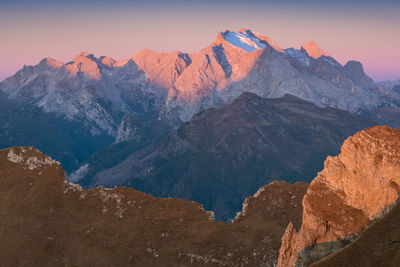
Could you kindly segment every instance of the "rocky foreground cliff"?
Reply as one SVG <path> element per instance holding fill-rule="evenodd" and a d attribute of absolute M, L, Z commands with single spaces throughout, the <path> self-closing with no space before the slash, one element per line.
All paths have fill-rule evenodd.
<path fill-rule="evenodd" d="M 340 155 L 327 158 L 324 170 L 318 174 L 309 187 L 303 183 L 290 184 L 283 182 L 274 182 L 262 188 L 243 203 L 243 208 L 232 223 L 214 222 L 212 213 L 204 210 L 200 204 L 180 199 L 161 199 L 150 196 L 130 188 L 118 187 L 111 189 L 100 187 L 87 191 L 65 179 L 65 173 L 60 164 L 31 147 L 16 147 L 0 151 L 0 259 L 3 266 L 286 266 L 356 266 L 398 266 L 400 240 L 398 195 L 400 187 L 400 131 L 387 127 L 373 127 L 358 133 L 344 141 Z"/>
<path fill-rule="evenodd" d="M 346 140 L 343 145 L 340 154 L 336 157 L 327 157 L 324 169 L 312 182 L 303 199 L 303 216 L 302 225 L 298 233 L 293 225 L 289 224 L 283 237 L 278 263 L 278 267 L 297 266 L 307 266 L 337 250 L 349 243 L 376 218 L 385 215 L 398 198 L 400 181 L 400 131 L 387 127 L 374 127 L 360 132 Z"/>
<path fill-rule="evenodd" d="M 240 213 L 233 222 L 228 224 L 214 221 L 212 212 L 205 211 L 199 204 L 181 199 L 162 199 L 153 197 L 129 188 L 118 187 L 111 189 L 100 187 L 90 190 L 83 190 L 65 179 L 65 174 L 59 163 L 42 154 L 31 146 L 0 150 L 0 254 L 1 266 L 243 266 L 276 266 L 281 237 L 287 224 L 292 220 L 298 228 L 301 222 L 301 201 L 308 185 L 304 183 L 289 184 L 284 182 L 275 182 L 260 189 L 254 196 L 247 198 Z"/>

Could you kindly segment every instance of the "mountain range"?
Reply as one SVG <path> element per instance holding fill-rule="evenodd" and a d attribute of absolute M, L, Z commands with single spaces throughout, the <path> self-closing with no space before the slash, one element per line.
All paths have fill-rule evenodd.
<path fill-rule="evenodd" d="M 300 50 L 292 48 L 284 49 L 268 38 L 248 29 L 242 29 L 237 32 L 225 31 L 219 33 L 215 41 L 209 46 L 196 53 L 190 54 L 180 52 L 160 53 L 147 50 L 119 62 L 104 56 L 98 58 L 84 51 L 73 58 L 72 62 L 64 63 L 46 57 L 37 66 L 26 66 L 14 75 L 4 80 L 0 85 L 0 91 L 9 99 L 14 100 L 23 105 L 30 104 L 40 108 L 47 113 L 54 112 L 69 120 L 78 120 L 93 135 L 105 134 L 115 136 L 120 121 L 124 114 L 129 113 L 137 115 L 152 111 L 158 111 L 161 119 L 173 124 L 183 121 L 188 121 L 196 113 L 212 106 L 218 106 L 232 101 L 244 92 L 252 92 L 263 97 L 281 97 L 288 93 L 321 106 L 329 106 L 356 112 L 373 109 L 379 106 L 396 106 L 400 96 L 392 93 L 390 89 L 380 88 L 364 73 L 361 63 L 349 60 L 343 67 L 313 42 L 305 43 Z"/>
<path fill-rule="evenodd" d="M 70 62 L 64 63 L 46 57 L 34 66 L 25 66 L 14 75 L 0 83 L 0 102 L 4 103 L 0 117 L 0 144 L 2 148 L 13 146 L 33 145 L 61 162 L 72 182 L 78 182 L 85 188 L 121 185 L 129 186 L 160 197 L 181 197 L 198 202 L 215 212 L 218 220 L 232 219 L 246 197 L 256 192 L 259 187 L 277 179 L 289 181 L 310 181 L 322 167 L 325 156 L 337 154 L 344 139 L 358 131 L 377 124 L 399 127 L 397 118 L 400 95 L 393 87 L 376 85 L 365 73 L 361 63 L 354 61 L 341 65 L 314 42 L 304 43 L 300 49 L 282 48 L 269 38 L 248 29 L 220 32 L 213 43 L 196 53 L 158 53 L 147 49 L 120 62 L 105 56 L 97 57 L 85 51 L 77 55 Z"/>

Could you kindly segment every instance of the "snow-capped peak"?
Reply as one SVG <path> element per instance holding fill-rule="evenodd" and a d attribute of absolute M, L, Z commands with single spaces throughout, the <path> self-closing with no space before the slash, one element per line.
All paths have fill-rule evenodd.
<path fill-rule="evenodd" d="M 222 33 L 222 35 L 223 39 L 227 41 L 229 43 L 234 46 L 242 49 L 248 52 L 252 52 L 259 49 L 263 49 L 268 46 L 267 45 L 267 44 L 254 35 L 250 30 L 246 29 L 243 29 L 238 32 L 234 32 L 228 31 Z"/>

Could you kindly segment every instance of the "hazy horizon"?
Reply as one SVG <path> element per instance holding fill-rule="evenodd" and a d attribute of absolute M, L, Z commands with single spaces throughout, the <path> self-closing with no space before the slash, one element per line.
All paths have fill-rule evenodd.
<path fill-rule="evenodd" d="M 395 1 L 364 1 L 358 0 L 348 3 L 341 1 L 282 1 L 278 3 L 271 1 L 221 1 L 217 3 L 210 1 L 189 1 L 177 0 L 166 3 L 162 1 L 97 1 L 91 0 L 79 1 L 75 0 L 66 2 L 62 1 L 39 0 L 34 2 L 4 0 L 0 5 L 0 33 L 2 37 L 0 53 L 0 80 L 12 75 L 24 65 L 35 65 L 43 58 L 48 57 L 67 62 L 82 51 L 87 51 L 98 56 L 106 55 L 118 60 L 127 58 L 147 48 L 159 52 L 171 52 L 177 50 L 190 53 L 196 52 L 209 45 L 214 41 L 219 31 L 228 30 L 236 31 L 244 26 L 269 37 L 283 48 L 300 48 L 301 44 L 307 41 L 314 41 L 342 64 L 350 60 L 356 60 L 363 63 L 366 73 L 376 81 L 385 80 L 396 80 L 400 78 L 400 36 L 398 32 L 400 25 L 400 4 Z"/>

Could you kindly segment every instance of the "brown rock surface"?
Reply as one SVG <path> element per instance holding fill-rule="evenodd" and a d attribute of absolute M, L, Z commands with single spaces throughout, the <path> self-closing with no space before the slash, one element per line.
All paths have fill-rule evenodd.
<path fill-rule="evenodd" d="M 331 242 L 342 240 L 356 235 L 362 231 L 370 221 L 386 211 L 398 198 L 400 179 L 400 131 L 384 126 L 376 126 L 360 132 L 346 140 L 343 145 L 339 156 L 326 158 L 324 169 L 312 182 L 303 200 L 303 221 L 299 233 L 289 225 L 285 233 L 277 266 L 295 266 L 300 251 L 316 243 Z"/>
<path fill-rule="evenodd" d="M 353 243 L 346 247 L 327 257 L 322 260 L 311 265 L 313 267 L 334 267 L 338 266 L 345 267 L 373 267 L 380 266 L 395 267 L 399 266 L 400 260 L 400 203 L 397 203 L 388 214 L 378 219 L 364 231 L 360 235 Z"/>
<path fill-rule="evenodd" d="M 86 191 L 64 179 L 65 174 L 60 165 L 31 147 L 0 150 L 0 252 L 1 266 L 205 266 L 275 266 L 280 242 L 286 224 L 291 221 L 300 226 L 301 216 L 301 200 L 308 185 L 304 183 L 289 184 L 284 182 L 275 182 L 260 189 L 256 194 L 245 201 L 243 210 L 232 224 L 212 221 L 212 214 L 203 210 L 199 204 L 181 199 L 161 199 L 150 196 L 130 188 L 117 187 L 113 189 L 98 188 Z"/>

